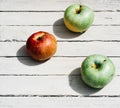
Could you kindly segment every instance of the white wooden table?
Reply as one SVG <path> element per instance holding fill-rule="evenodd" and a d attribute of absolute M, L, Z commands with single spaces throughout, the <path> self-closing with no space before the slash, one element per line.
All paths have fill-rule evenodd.
<path fill-rule="evenodd" d="M 0 108 L 91 108 L 120 108 L 120 0 L 0 0 Z M 110 59 L 114 62 L 116 69 L 116 74 L 113 80 L 107 86 L 100 90 L 95 90 L 88 87 L 81 81 L 80 72 L 80 66 L 85 57 L 95 53 L 103 54 L 111 58 Z M 47 61 L 42 63 L 31 60 L 29 56 L 26 54 L 25 45 L 27 38 L 33 33 L 41 30 L 49 32 L 55 35 L 58 42 L 58 48 L 56 54 L 51 59 Z M 93 9 L 95 14 L 95 19 L 92 25 L 85 33 L 81 35 L 77 33 L 72 33 L 66 29 L 63 22 L 63 17 L 64 11 L 71 3 L 81 3 L 87 5 Z"/>

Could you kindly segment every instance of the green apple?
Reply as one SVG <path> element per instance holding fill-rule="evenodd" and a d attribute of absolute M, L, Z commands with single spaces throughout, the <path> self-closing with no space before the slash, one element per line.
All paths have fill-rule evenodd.
<path fill-rule="evenodd" d="M 79 32 L 81 33 L 87 30 L 93 22 L 94 18 L 94 14 L 92 10 L 92 8 L 91 10 L 88 6 L 77 4 L 73 4 L 69 6 L 68 6 L 65 11 L 64 14 L 64 23 L 67 28 L 71 31 L 75 32 Z"/>
<path fill-rule="evenodd" d="M 115 73 L 115 67 L 112 61 L 107 57 L 103 55 L 98 54 L 94 54 L 92 55 L 91 55 L 87 57 L 86 58 L 82 63 L 81 68 L 81 76 L 83 81 L 89 86 L 95 88 L 103 88 L 105 86 L 112 80 Z"/>

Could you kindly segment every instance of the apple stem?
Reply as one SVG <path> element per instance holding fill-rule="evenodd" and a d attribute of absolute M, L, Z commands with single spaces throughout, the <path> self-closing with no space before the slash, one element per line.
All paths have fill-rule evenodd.
<path fill-rule="evenodd" d="M 80 5 L 79 9 L 76 9 L 76 14 L 79 14 L 81 11 L 81 7 L 83 6 Z"/>
<path fill-rule="evenodd" d="M 42 39 L 41 35 L 40 37 L 37 38 L 38 41 Z"/>
<path fill-rule="evenodd" d="M 104 62 L 106 61 L 105 59 Z"/>
<path fill-rule="evenodd" d="M 97 65 L 96 63 L 96 67 L 97 69 L 102 65 L 98 63 Z"/>
<path fill-rule="evenodd" d="M 93 68 L 97 69 L 102 65 L 100 63 L 96 63 L 90 66 Z"/>
<path fill-rule="evenodd" d="M 80 13 L 80 9 L 77 9 L 76 12 L 76 14 L 79 14 Z"/>

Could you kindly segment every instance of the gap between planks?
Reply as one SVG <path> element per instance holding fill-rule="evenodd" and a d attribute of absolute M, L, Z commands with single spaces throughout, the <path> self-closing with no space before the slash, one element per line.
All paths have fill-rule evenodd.
<path fill-rule="evenodd" d="M 36 12 L 34 13 L 41 12 L 64 12 L 66 10 L 47 10 L 49 11 L 42 10 L 44 11 L 38 10 L 0 10 L 1 14 L 3 12 Z M 92 10 L 95 12 L 120 12 L 120 10 L 116 9 L 118 10 Z"/>
<path fill-rule="evenodd" d="M 120 40 L 57 40 L 57 42 L 120 42 Z M 0 40 L 0 42 L 26 42 L 26 40 L 22 40 L 12 39 L 6 39 L 4 40 Z"/>
<path fill-rule="evenodd" d="M 96 98 L 101 98 L 106 97 L 109 98 L 107 97 L 112 98 L 110 97 L 115 98 L 120 98 L 120 95 L 36 95 L 32 94 L 34 95 L 30 94 L 29 95 L 23 94 L 16 95 L 12 94 L 7 94 L 5 95 L 0 95 L 0 97 L 44 97 L 42 98 L 49 97 L 87 97 L 85 98 L 89 97 Z"/>

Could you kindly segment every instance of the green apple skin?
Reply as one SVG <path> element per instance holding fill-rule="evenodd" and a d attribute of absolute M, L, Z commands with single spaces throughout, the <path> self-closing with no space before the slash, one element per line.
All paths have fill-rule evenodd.
<path fill-rule="evenodd" d="M 90 27 L 93 22 L 94 18 L 94 12 L 88 7 L 84 5 L 77 4 L 73 4 L 69 6 L 68 6 L 65 11 L 64 14 L 64 23 L 65 25 L 70 31 L 75 32 L 79 32 L 81 33 L 85 31 Z"/>
<path fill-rule="evenodd" d="M 105 86 L 112 80 L 115 73 L 115 67 L 112 61 L 107 57 L 103 55 L 98 54 L 95 54 L 91 55 L 87 57 L 86 58 L 82 63 L 81 68 L 81 75 L 83 82 L 84 82 L 89 86 L 93 88 L 103 88 Z"/>

